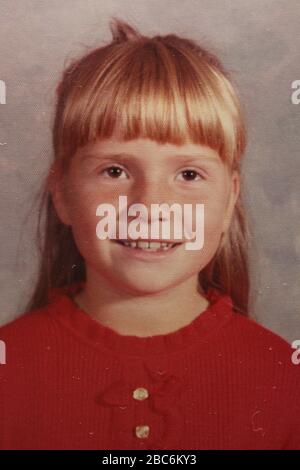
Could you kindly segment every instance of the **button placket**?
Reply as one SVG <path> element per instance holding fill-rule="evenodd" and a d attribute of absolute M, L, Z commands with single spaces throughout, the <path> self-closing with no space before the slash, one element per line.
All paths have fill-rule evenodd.
<path fill-rule="evenodd" d="M 135 436 L 139 439 L 146 439 L 149 437 L 150 431 L 150 426 L 146 424 L 138 424 L 140 425 L 136 425 L 134 430 Z M 144 387 L 139 387 L 134 390 L 133 389 L 132 395 L 133 399 L 139 402 L 143 402 L 145 400 L 149 398 L 149 394 L 148 390 Z"/>
<path fill-rule="evenodd" d="M 150 379 L 153 383 L 153 385 L 150 389 L 150 395 L 149 402 L 150 410 L 163 419 L 164 423 L 164 429 L 162 433 L 154 439 L 154 436 L 148 444 L 148 449 L 165 449 L 176 448 L 180 438 L 180 434 L 179 430 L 181 427 L 183 431 L 182 394 L 185 388 L 184 383 L 184 376 L 180 377 L 176 374 L 163 371 L 157 370 L 145 364 Z"/>
<path fill-rule="evenodd" d="M 163 372 L 146 367 L 148 374 L 148 382 L 152 384 L 146 387 L 142 382 L 138 383 L 134 380 L 130 380 L 122 379 L 114 383 L 100 395 L 98 403 L 104 405 L 110 405 L 112 408 L 112 427 L 114 434 L 116 446 L 121 446 L 123 439 L 131 433 L 137 446 L 149 449 L 163 449 L 172 448 L 176 446 L 181 433 L 177 431 L 182 427 L 181 393 L 184 389 L 184 377 L 180 377 L 172 373 Z M 157 436 L 153 427 L 155 415 L 164 421 L 164 430 Z M 151 418 L 149 423 L 145 417 L 150 413 Z"/>

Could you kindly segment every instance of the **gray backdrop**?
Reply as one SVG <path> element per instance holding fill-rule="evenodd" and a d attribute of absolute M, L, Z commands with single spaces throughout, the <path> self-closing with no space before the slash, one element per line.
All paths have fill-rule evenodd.
<path fill-rule="evenodd" d="M 149 35 L 173 32 L 199 40 L 216 52 L 233 75 L 245 107 L 248 124 L 249 144 L 243 167 L 243 177 L 249 216 L 255 235 L 251 256 L 252 282 L 252 315 L 262 323 L 290 341 L 300 338 L 299 285 L 300 276 L 299 189 L 300 150 L 299 133 L 300 106 L 291 103 L 291 83 L 300 78 L 300 0 L 157 0 L 0 0 L 0 79 L 6 81 L 7 91 L 6 104 L 0 104 L 0 172 L 1 250 L 0 283 L 0 322 L 4 323 L 17 316 L 22 311 L 34 284 L 38 258 L 32 241 L 37 211 L 33 202 L 41 180 L 46 174 L 51 156 L 50 123 L 55 85 L 66 60 L 84 52 L 86 46 L 98 46 L 110 38 L 108 20 L 113 14 L 133 24 Z"/>

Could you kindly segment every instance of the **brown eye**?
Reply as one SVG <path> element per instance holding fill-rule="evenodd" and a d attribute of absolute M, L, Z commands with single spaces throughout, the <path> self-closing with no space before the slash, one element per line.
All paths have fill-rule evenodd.
<path fill-rule="evenodd" d="M 115 179 L 124 179 L 119 177 L 124 173 L 125 179 L 126 177 L 124 170 L 120 167 L 114 165 L 106 168 L 100 173 L 102 173 L 106 175 L 110 178 Z"/>
<path fill-rule="evenodd" d="M 188 170 L 185 170 L 180 173 L 185 181 L 194 181 L 200 179 L 198 178 L 202 178 L 200 174 L 196 170 L 190 169 L 186 169 Z"/>

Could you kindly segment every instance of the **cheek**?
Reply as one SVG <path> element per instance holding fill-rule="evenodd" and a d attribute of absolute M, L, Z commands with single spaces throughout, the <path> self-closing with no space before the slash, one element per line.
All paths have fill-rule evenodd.
<path fill-rule="evenodd" d="M 211 245 L 209 246 L 217 245 L 223 229 L 223 224 L 225 215 L 226 207 L 226 193 L 222 191 L 218 192 L 217 192 L 209 198 L 208 196 L 204 202 L 204 241 L 205 245 Z"/>
<path fill-rule="evenodd" d="M 81 191 L 74 191 L 69 199 L 70 215 L 73 234 L 79 250 L 83 254 L 94 246 L 97 241 L 96 228 L 99 218 L 96 214 L 96 209 L 101 201 L 101 199 L 88 191 L 81 189 Z"/>
<path fill-rule="evenodd" d="M 224 208 L 222 207 L 216 207 L 218 206 L 211 207 L 207 206 L 206 209 L 204 208 L 205 217 L 204 222 L 205 231 L 209 232 L 213 230 L 221 230 L 222 228 L 223 219 L 224 215 Z"/>

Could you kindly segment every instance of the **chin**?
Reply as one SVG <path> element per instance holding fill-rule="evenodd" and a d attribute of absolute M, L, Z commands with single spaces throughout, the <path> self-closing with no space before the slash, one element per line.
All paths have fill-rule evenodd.
<path fill-rule="evenodd" d="M 161 279 L 157 282 L 153 282 L 153 276 L 147 283 L 147 279 L 136 279 L 131 281 L 125 280 L 127 281 L 120 281 L 113 285 L 118 285 L 119 289 L 127 292 L 133 295 L 139 296 L 146 295 L 155 295 L 173 288 L 177 285 L 180 281 L 178 283 L 172 282 L 165 280 L 165 281 Z"/>

